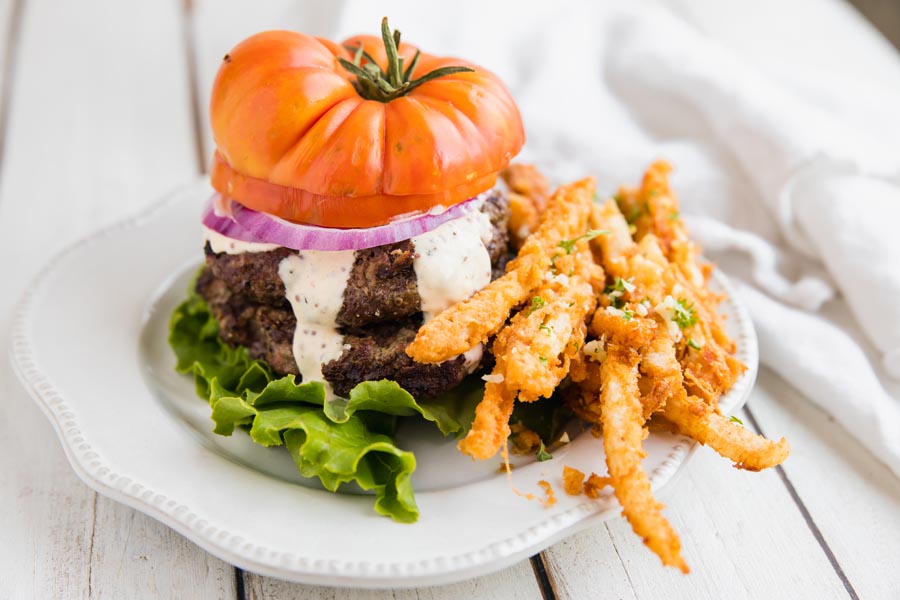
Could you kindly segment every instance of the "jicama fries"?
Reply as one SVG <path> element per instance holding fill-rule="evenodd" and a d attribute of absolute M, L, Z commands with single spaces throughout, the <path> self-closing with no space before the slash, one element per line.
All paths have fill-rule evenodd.
<path fill-rule="evenodd" d="M 689 571 L 680 553 L 680 542 L 653 495 L 641 462 L 649 418 L 668 421 L 674 429 L 708 446 L 743 469 L 754 471 L 780 464 L 789 454 L 787 441 L 771 442 L 721 415 L 717 401 L 744 372 L 717 308 L 721 298 L 706 285 L 713 267 L 699 262 L 700 249 L 689 239 L 668 181 L 670 165 L 659 161 L 649 168 L 639 189 L 622 188 L 611 201 L 592 202 L 593 179 L 561 187 L 547 202 L 546 182 L 535 169 L 513 165 L 503 175 L 513 197 L 512 237 L 521 234 L 519 255 L 508 265 L 506 274 L 469 299 L 440 314 L 422 328 L 406 352 L 418 361 L 439 363 L 493 337 L 494 366 L 469 434 L 460 442 L 460 450 L 476 459 L 493 457 L 510 436 L 509 419 L 516 401 L 527 402 L 553 395 L 566 376 L 572 385 L 559 395 L 574 414 L 602 433 L 609 477 L 589 476 L 566 466 L 562 477 L 566 492 L 598 498 L 603 487 L 610 484 L 634 530 L 666 565 Z"/>
<path fill-rule="evenodd" d="M 494 281 L 470 298 L 445 310 L 420 328 L 414 341 L 406 349 L 407 354 L 418 362 L 437 363 L 463 353 L 480 343 L 484 343 L 504 325 L 512 309 L 531 298 L 553 267 L 553 257 L 562 250 L 571 255 L 568 244 L 587 239 L 587 223 L 595 186 L 593 179 L 586 179 L 558 189 L 553 195 L 537 231 L 525 241 L 517 257 L 508 264 L 504 276 Z"/>
<path fill-rule="evenodd" d="M 609 344 L 608 355 L 601 368 L 602 391 L 600 396 L 601 416 L 604 449 L 607 457 L 607 465 L 615 494 L 623 508 L 623 512 L 636 534 L 642 538 L 647 546 L 659 556 L 665 565 L 677 567 L 686 573 L 690 570 L 680 554 L 680 540 L 661 512 L 662 506 L 652 495 L 648 476 L 641 466 L 644 453 L 642 444 L 644 435 L 642 409 L 638 387 L 638 368 L 639 356 L 633 348 Z"/>

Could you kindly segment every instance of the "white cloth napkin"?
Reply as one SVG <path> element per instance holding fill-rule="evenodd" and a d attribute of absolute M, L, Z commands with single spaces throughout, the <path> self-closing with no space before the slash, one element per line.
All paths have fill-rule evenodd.
<path fill-rule="evenodd" d="M 660 156 L 676 165 L 674 184 L 693 234 L 705 245 L 706 253 L 743 284 L 740 288 L 760 331 L 761 360 L 828 412 L 900 476 L 900 182 L 900 95 L 865 77 L 866 62 L 858 65 L 862 85 L 828 71 L 791 73 L 791 55 L 769 73 L 728 50 L 655 3 L 465 2 L 443 4 L 349 0 L 320 33 L 340 36 L 371 29 L 387 13 L 413 44 L 420 39 L 429 51 L 464 56 L 498 73 L 510 87 L 523 114 L 528 140 L 520 160 L 537 162 L 561 180 L 594 174 L 605 191 L 612 192 L 620 183 L 637 183 L 644 167 Z M 851 22 L 841 43 L 853 44 L 852 36 L 873 35 Z M 900 81 L 900 61 L 882 56 L 878 60 L 896 69 L 895 81 Z"/>

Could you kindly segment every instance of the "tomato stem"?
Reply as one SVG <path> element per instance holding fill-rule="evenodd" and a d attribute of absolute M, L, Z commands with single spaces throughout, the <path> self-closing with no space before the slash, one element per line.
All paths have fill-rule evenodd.
<path fill-rule="evenodd" d="M 364 50 L 361 44 L 355 47 L 349 45 L 345 47 L 354 53 L 352 62 L 339 57 L 338 60 L 345 69 L 356 76 L 355 86 L 362 97 L 383 102 L 387 102 L 404 95 L 423 84 L 434 79 L 455 73 L 475 71 L 471 68 L 463 66 L 449 66 L 436 69 L 417 79 L 412 79 L 412 75 L 419 61 L 421 53 L 417 50 L 410 64 L 404 69 L 403 59 L 399 54 L 401 35 L 399 29 L 391 32 L 387 17 L 383 17 L 381 28 L 382 37 L 387 57 L 387 70 L 381 70 L 372 56 Z"/>

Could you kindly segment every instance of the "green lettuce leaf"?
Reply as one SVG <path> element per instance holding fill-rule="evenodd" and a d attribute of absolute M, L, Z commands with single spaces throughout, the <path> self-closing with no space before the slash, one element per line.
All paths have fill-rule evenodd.
<path fill-rule="evenodd" d="M 353 481 L 363 489 L 375 491 L 375 511 L 400 522 L 415 522 L 418 514 L 410 478 L 416 466 L 414 454 L 398 447 L 390 437 L 396 425 L 396 415 L 428 413 L 443 431 L 454 432 L 462 425 L 453 419 L 452 402 L 437 403 L 434 409 L 422 408 L 393 381 L 368 382 L 345 407 L 338 422 L 326 415 L 326 396 L 324 386 L 317 382 L 297 384 L 293 376 L 276 377 L 265 363 L 252 359 L 245 348 L 232 348 L 218 338 L 218 324 L 203 299 L 194 292 L 176 309 L 171 317 L 169 341 L 177 357 L 176 369 L 180 372 L 193 375 L 197 394 L 210 403 L 216 434 L 231 435 L 236 427 L 248 428 L 252 439 L 264 446 L 285 445 L 301 474 L 306 477 L 318 477 L 327 489 L 335 492 L 342 484 Z"/>

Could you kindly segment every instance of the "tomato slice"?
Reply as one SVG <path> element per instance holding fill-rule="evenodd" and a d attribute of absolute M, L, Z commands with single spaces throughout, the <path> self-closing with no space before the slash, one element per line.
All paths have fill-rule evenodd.
<path fill-rule="evenodd" d="M 306 190 L 278 185 L 265 180 L 246 176 L 234 170 L 217 151 L 213 161 L 211 177 L 212 186 L 220 193 L 251 209 L 273 215 L 292 222 L 334 228 L 363 228 L 387 224 L 395 217 L 411 213 L 427 211 L 437 206 L 451 206 L 476 195 L 493 187 L 496 181 L 497 172 L 473 180 L 455 188 L 432 194 L 395 195 L 379 194 L 363 196 L 330 196 L 312 193 Z"/>

